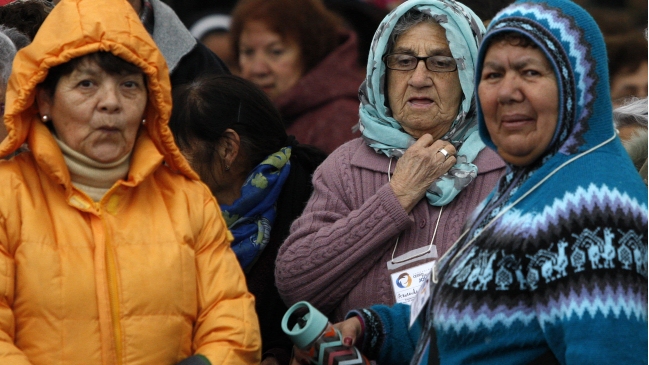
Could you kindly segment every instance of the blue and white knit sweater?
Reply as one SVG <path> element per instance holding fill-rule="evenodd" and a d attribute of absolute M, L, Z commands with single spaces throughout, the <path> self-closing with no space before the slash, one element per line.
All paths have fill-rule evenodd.
<path fill-rule="evenodd" d="M 483 40 L 476 74 L 478 78 L 490 38 L 503 31 L 514 31 L 532 39 L 553 65 L 559 88 L 560 111 L 556 132 L 545 154 L 533 165 L 522 168 L 511 165 L 495 190 L 477 210 L 468 226 L 468 233 L 439 262 L 432 300 L 426 313 L 424 329 L 413 359 L 416 364 L 434 327 L 441 364 L 520 364 L 557 362 L 563 364 L 647 364 L 647 188 L 640 179 L 613 128 L 605 44 L 596 23 L 582 8 L 567 0 L 517 1 L 503 10 L 492 21 Z M 383 328 L 380 354 L 390 354 L 391 336 L 401 332 Z M 376 308 L 383 324 L 393 324 L 398 308 L 388 311 Z M 480 134 L 487 146 L 495 148 L 479 110 Z"/>
<path fill-rule="evenodd" d="M 552 62 L 559 85 L 560 109 L 558 125 L 546 154 L 534 165 L 523 168 L 511 167 L 474 221 L 465 239 L 440 262 L 439 280 L 432 308 L 432 316 L 442 363 L 503 364 L 528 363 L 550 352 L 561 364 L 639 364 L 647 362 L 647 191 L 613 129 L 605 46 L 595 22 L 582 8 L 566 0 L 520 1 L 503 10 L 493 20 L 482 44 L 488 46 L 490 37 L 507 30 L 521 33 L 532 39 Z M 479 109 L 480 134 L 488 146 L 494 147 Z M 476 75 L 480 75 L 486 47 L 482 46 Z"/>

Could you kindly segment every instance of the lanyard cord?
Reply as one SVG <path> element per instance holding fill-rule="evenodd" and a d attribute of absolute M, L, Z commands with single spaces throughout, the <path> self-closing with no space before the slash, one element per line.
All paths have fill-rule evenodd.
<path fill-rule="evenodd" d="M 394 264 L 406 262 L 418 257 L 423 256 L 431 252 L 436 235 L 438 227 L 441 217 L 443 209 L 443 206 L 441 206 L 437 220 L 431 240 L 427 250 L 403 259 L 396 261 L 394 256 L 398 245 L 400 236 L 397 237 L 392 253 L 391 263 Z M 393 157 L 390 158 L 388 169 L 388 181 L 391 182 L 391 176 L 390 171 Z"/>
<path fill-rule="evenodd" d="M 577 155 L 566 161 L 548 174 L 520 197 L 500 212 L 477 234 L 456 253 L 453 258 L 448 264 L 449 268 L 453 264 L 458 257 L 479 237 L 482 232 L 486 231 L 487 228 L 498 219 L 535 190 L 557 172 L 569 164 L 582 157 L 598 149 L 614 140 L 617 136 L 614 132 L 613 136 L 599 144 Z M 470 229 L 465 230 L 451 247 L 440 259 L 441 261 L 448 253 L 454 250 L 453 249 L 463 238 L 470 230 Z M 432 274 L 433 275 L 432 280 L 436 285 L 438 281 L 437 273 L 434 267 Z"/>

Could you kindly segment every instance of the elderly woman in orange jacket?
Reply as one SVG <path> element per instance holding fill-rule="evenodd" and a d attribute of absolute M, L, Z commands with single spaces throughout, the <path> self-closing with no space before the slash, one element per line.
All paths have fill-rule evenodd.
<path fill-rule="evenodd" d="M 171 107 L 170 84 L 166 62 L 127 1 L 63 0 L 47 18 L 32 44 L 17 53 L 14 71 L 9 81 L 5 121 L 9 135 L 0 145 L 0 155 L 9 155 L 27 141 L 30 150 L 0 164 L 4 184 L 0 188 L 0 363 L 5 364 L 223 364 L 251 364 L 260 362 L 260 335 L 253 297 L 247 290 L 243 273 L 230 247 L 232 237 L 208 188 L 203 185 L 178 150 L 167 125 Z"/>

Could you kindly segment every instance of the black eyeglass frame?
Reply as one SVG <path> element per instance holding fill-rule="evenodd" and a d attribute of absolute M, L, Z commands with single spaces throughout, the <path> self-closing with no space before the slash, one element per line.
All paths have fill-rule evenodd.
<path fill-rule="evenodd" d="M 437 55 L 431 56 L 425 56 L 421 57 L 403 53 L 390 53 L 392 54 L 387 54 L 382 57 L 384 63 L 388 69 L 399 71 L 411 71 L 417 68 L 420 61 L 424 61 L 425 66 L 427 70 L 434 72 L 444 73 L 449 72 L 453 72 L 457 70 L 457 62 L 453 57 Z M 418 61 L 414 65 L 414 67 L 410 69 L 403 69 L 393 68 L 388 65 L 387 57 L 394 56 L 396 55 L 403 56 L 407 56 L 415 59 Z M 440 58 L 449 59 L 453 61 L 454 67 L 452 70 L 431 70 L 427 62 L 426 61 L 431 58 Z"/>

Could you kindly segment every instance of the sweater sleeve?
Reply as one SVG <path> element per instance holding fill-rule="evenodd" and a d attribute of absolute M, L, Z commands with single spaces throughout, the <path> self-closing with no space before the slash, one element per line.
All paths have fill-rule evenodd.
<path fill-rule="evenodd" d="M 347 294 L 392 245 L 396 236 L 412 222 L 387 183 L 379 188 L 375 194 L 366 199 L 357 207 L 354 202 L 362 200 L 363 192 L 354 189 L 361 184 L 355 180 L 349 163 L 351 154 L 346 144 L 330 155 L 316 171 L 313 178 L 314 191 L 303 213 L 292 225 L 290 235 L 280 249 L 276 263 L 276 283 L 280 294 L 288 305 L 301 300 L 308 301 L 325 313 L 330 313 Z"/>
<path fill-rule="evenodd" d="M 360 317 L 364 326 L 363 342 L 359 347 L 368 359 L 375 360 L 381 364 L 407 364 L 413 356 L 415 348 L 422 330 L 420 318 L 409 328 L 410 306 L 398 303 L 391 307 L 384 305 L 375 305 L 369 308 L 352 311 L 348 313 L 347 318 L 355 315 Z"/>
<path fill-rule="evenodd" d="M 196 353 L 204 356 L 213 364 L 250 364 L 259 363 L 261 359 L 261 341 L 257 316 L 254 307 L 254 297 L 248 292 L 243 272 L 230 244 L 232 237 L 213 198 L 206 196 L 204 225 L 195 249 L 198 292 L 198 316 L 194 326 L 193 347 Z"/>
<path fill-rule="evenodd" d="M 9 239 L 5 227 L 5 221 L 4 217 L 0 217 L 0 319 L 0 363 L 10 365 L 29 365 L 30 363 L 24 353 L 18 349 L 14 343 L 15 323 L 15 319 L 12 308 L 14 297 L 15 269 L 14 260 L 7 247 Z"/>

